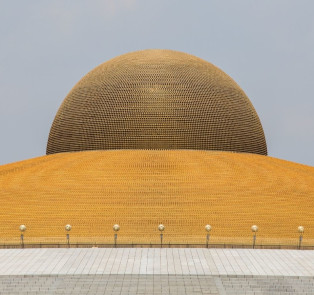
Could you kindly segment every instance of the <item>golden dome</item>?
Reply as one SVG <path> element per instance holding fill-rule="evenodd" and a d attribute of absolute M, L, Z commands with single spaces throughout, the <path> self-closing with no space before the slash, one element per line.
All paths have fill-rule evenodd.
<path fill-rule="evenodd" d="M 162 223 L 165 227 L 164 238 L 165 243 L 204 243 L 206 232 L 204 226 L 209 223 L 212 227 L 211 234 L 211 242 L 229 243 L 233 242 L 250 244 L 252 240 L 251 226 L 255 224 L 259 227 L 258 242 L 264 244 L 296 244 L 298 237 L 297 227 L 301 224 L 305 229 L 304 245 L 314 245 L 314 167 L 307 166 L 260 155 L 236 153 L 192 150 L 111 150 L 54 154 L 11 164 L 0 166 L 0 221 L 1 225 L 0 242 L 9 242 L 19 238 L 18 226 L 24 223 L 27 227 L 25 241 L 29 243 L 50 241 L 63 242 L 65 235 L 64 225 L 72 224 L 71 237 L 72 242 L 112 243 L 114 233 L 112 227 L 115 223 L 120 225 L 119 243 L 158 243 L 159 239 L 158 225 Z"/>
<path fill-rule="evenodd" d="M 54 120 L 50 133 L 47 148 L 47 154 L 74 151 L 120 149 L 185 149 L 230 151 L 261 154 L 266 156 L 267 150 L 264 133 L 259 119 L 250 101 L 238 85 L 225 73 L 213 65 L 197 57 L 184 53 L 168 50 L 145 50 L 122 55 L 102 64 L 90 72 L 77 83 L 64 100 Z"/>

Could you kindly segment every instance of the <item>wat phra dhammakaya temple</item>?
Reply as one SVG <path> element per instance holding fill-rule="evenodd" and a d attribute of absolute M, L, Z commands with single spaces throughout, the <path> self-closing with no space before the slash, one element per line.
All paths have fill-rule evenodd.
<path fill-rule="evenodd" d="M 0 225 L 0 243 L 19 243 L 20 236 L 19 227 L 23 223 L 27 229 L 24 235 L 24 243 L 65 243 L 65 224 L 72 224 L 71 243 L 113 243 L 113 224 L 119 224 L 118 243 L 129 244 L 157 244 L 160 240 L 158 225 L 162 223 L 165 227 L 163 239 L 165 244 L 203 244 L 206 236 L 205 225 L 211 224 L 210 243 L 248 244 L 252 242 L 251 225 L 259 226 L 256 243 L 262 245 L 297 245 L 299 236 L 298 227 L 304 226 L 303 245 L 314 245 L 314 167 L 299 164 L 267 156 L 267 147 L 264 132 L 256 111 L 243 90 L 224 72 L 209 62 L 185 53 L 168 50 L 146 50 L 126 54 L 112 59 L 92 70 L 75 85 L 64 100 L 53 121 L 47 144 L 47 155 L 1 166 L 0 171 Z"/>

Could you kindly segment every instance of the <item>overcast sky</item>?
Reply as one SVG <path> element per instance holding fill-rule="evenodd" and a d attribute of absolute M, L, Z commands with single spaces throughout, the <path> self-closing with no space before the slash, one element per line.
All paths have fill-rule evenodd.
<path fill-rule="evenodd" d="M 28 0 L 0 0 L 0 165 L 44 155 L 49 131 L 56 112 L 64 98 L 78 80 L 97 65 L 118 55 L 136 50 L 152 48 L 174 49 L 198 56 L 216 65 L 232 77 L 244 90 L 252 102 L 263 124 L 270 156 L 314 166 L 314 0 L 306 0 L 151 0 Z"/>

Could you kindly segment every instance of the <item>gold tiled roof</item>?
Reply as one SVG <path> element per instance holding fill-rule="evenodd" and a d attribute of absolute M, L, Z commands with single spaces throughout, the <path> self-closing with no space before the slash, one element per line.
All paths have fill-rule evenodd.
<path fill-rule="evenodd" d="M 79 81 L 65 99 L 58 112 L 51 128 L 47 148 L 47 154 L 72 151 L 119 149 L 183 149 L 216 150 L 254 153 L 265 155 L 267 151 L 264 133 L 260 121 L 254 108 L 248 98 L 239 86 L 225 73 L 213 65 L 199 58 L 185 53 L 168 50 L 145 50 L 122 55 L 102 64 L 94 69 Z"/>
<path fill-rule="evenodd" d="M 43 242 L 52 240 L 63 241 L 65 235 L 64 226 L 69 223 L 73 226 L 71 233 L 71 241 L 111 242 L 113 237 L 112 226 L 117 223 L 122 227 L 117 236 L 120 242 L 159 242 L 159 233 L 156 227 L 161 223 L 165 224 L 164 241 L 173 243 L 180 242 L 203 242 L 206 234 L 204 226 L 209 223 L 212 227 L 211 242 L 233 242 L 250 243 L 252 238 L 251 227 L 254 223 L 259 226 L 258 243 L 297 243 L 297 227 L 302 224 L 305 228 L 304 245 L 314 243 L 314 167 L 307 166 L 260 155 L 237 153 L 190 150 L 109 150 L 54 154 L 6 165 L 0 167 L 0 225 L 0 242 L 18 240 L 20 223 L 27 225 L 25 240 Z"/>

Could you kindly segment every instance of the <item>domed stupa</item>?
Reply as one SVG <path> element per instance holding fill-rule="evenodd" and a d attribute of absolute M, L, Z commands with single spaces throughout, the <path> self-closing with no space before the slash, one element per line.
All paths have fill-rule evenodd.
<path fill-rule="evenodd" d="M 267 151 L 264 133 L 259 119 L 253 106 L 241 88 L 227 75 L 215 66 L 199 58 L 185 53 L 168 50 L 144 50 L 123 55 L 106 62 L 95 68 L 78 82 L 65 99 L 56 116 L 51 129 L 47 147 L 47 154 L 62 152 L 90 150 L 129 149 L 182 149 L 227 151 L 251 153 L 266 155 Z"/>
<path fill-rule="evenodd" d="M 128 244 L 139 244 L 160 243 L 158 225 L 164 224 L 163 238 L 165 243 L 205 243 L 205 225 L 211 225 L 211 243 L 231 243 L 252 244 L 252 225 L 258 226 L 258 244 L 297 244 L 299 225 L 305 227 L 303 245 L 312 245 L 314 241 L 314 167 L 307 166 L 269 157 L 262 125 L 254 108 L 242 89 L 226 74 L 215 66 L 197 57 L 185 53 L 168 50 L 143 50 L 116 57 L 98 66 L 79 81 L 65 98 L 52 124 L 47 146 L 47 155 L 32 159 L 6 165 L 0 167 L 0 221 L 1 225 L 0 242 L 19 242 L 18 226 L 26 224 L 25 243 L 64 242 L 66 223 L 71 225 L 71 241 L 75 243 L 113 243 L 113 225 L 119 225 L 118 242 Z"/>

